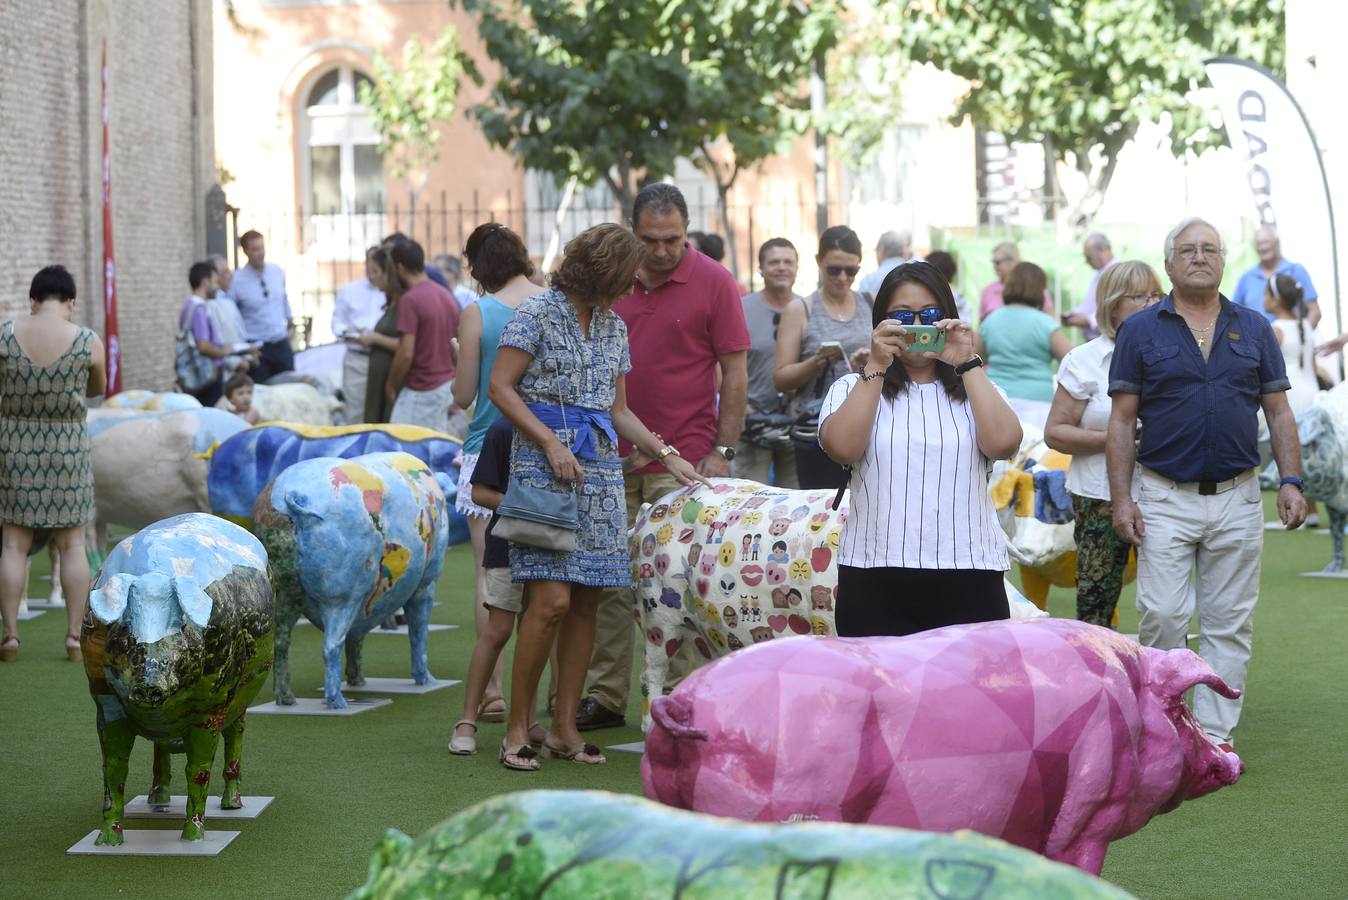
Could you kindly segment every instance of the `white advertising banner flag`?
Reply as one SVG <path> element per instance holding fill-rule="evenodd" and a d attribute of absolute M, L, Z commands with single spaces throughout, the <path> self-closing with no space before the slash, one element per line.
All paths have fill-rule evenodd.
<path fill-rule="evenodd" d="M 1206 74 L 1216 93 L 1231 146 L 1243 159 L 1256 222 L 1276 226 L 1285 258 L 1304 265 L 1313 282 L 1322 314 L 1320 336 L 1334 336 L 1345 330 L 1340 306 L 1334 221 L 1326 176 L 1316 142 L 1303 112 L 1284 85 L 1262 66 L 1232 58 L 1218 58 L 1206 62 Z"/>

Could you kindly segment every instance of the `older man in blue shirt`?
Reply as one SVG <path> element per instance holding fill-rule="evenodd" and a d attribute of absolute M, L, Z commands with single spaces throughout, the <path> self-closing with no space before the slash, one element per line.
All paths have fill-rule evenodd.
<path fill-rule="evenodd" d="M 1158 304 L 1131 317 L 1119 329 L 1111 365 L 1109 393 L 1113 400 L 1106 450 L 1115 528 L 1122 538 L 1138 546 L 1137 604 L 1141 615 L 1139 639 L 1146 645 L 1167 650 L 1185 646 L 1187 628 L 1196 603 L 1200 630 L 1199 653 L 1231 688 L 1244 691 L 1252 643 L 1252 612 L 1257 601 L 1264 530 L 1258 481 L 1257 410 L 1263 408 L 1282 480 L 1276 507 L 1286 528 L 1300 526 L 1308 509 L 1301 493 L 1300 452 L 1295 423 L 1285 393 L 1290 387 L 1276 338 L 1262 314 L 1234 304 L 1219 294 L 1225 249 L 1215 228 L 1201 219 L 1185 219 L 1167 236 L 1164 252 L 1173 292 Z M 1194 711 L 1208 738 L 1229 752 L 1242 703 L 1201 686 L 1195 692 Z M 1188 588 L 1191 569 L 1197 569 L 1194 594 Z M 1141 421 L 1141 444 L 1134 441 Z"/>
<path fill-rule="evenodd" d="M 294 370 L 293 352 L 289 340 L 289 322 L 291 310 L 286 293 L 284 272 L 279 266 L 265 262 L 265 244 L 262 234 L 250 229 L 240 239 L 240 244 L 249 262 L 235 271 L 229 290 L 229 298 L 235 302 L 242 317 L 247 341 L 260 343 L 260 360 L 250 373 L 255 381 L 264 382 L 276 374 Z"/>
<path fill-rule="evenodd" d="M 1302 265 L 1284 259 L 1281 254 L 1280 241 L 1274 227 L 1265 225 L 1257 230 L 1255 237 L 1255 250 L 1261 262 L 1242 274 L 1233 293 L 1232 301 L 1256 311 L 1272 321 L 1275 317 L 1264 309 L 1264 298 L 1270 278 L 1276 274 L 1286 274 L 1292 276 L 1302 288 L 1307 320 L 1313 330 L 1318 325 L 1321 315 L 1317 292 L 1306 269 Z"/>

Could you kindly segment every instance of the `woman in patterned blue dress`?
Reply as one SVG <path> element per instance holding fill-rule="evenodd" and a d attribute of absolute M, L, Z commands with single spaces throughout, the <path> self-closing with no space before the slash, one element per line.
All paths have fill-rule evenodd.
<path fill-rule="evenodd" d="M 602 588 L 629 586 L 632 579 L 626 532 L 627 519 L 621 461 L 617 453 L 618 434 L 664 464 L 684 485 L 703 480 L 692 466 L 650 432 L 626 406 L 624 376 L 630 367 L 626 326 L 610 307 L 630 290 L 644 249 L 631 232 L 615 223 L 591 228 L 569 242 L 549 292 L 524 300 L 503 332 L 487 392 L 491 400 L 515 426 L 510 481 L 554 492 L 577 490 L 579 521 L 576 550 L 562 553 L 513 543 L 509 549 L 512 580 L 525 582 L 525 610 L 519 629 L 513 667 L 507 731 L 500 758 L 505 767 L 529 771 L 540 767 L 527 738 L 535 691 L 555 637 L 558 645 L 558 688 L 555 713 L 542 749 L 545 755 L 594 765 L 606 761 L 597 748 L 582 741 L 574 719 L 593 645 L 596 611 Z"/>

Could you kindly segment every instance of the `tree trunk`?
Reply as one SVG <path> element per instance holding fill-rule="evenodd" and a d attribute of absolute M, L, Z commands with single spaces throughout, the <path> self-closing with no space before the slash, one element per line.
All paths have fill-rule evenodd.
<path fill-rule="evenodd" d="M 730 270 L 738 282 L 740 276 L 738 262 L 737 242 L 734 227 L 728 212 L 728 196 L 730 184 L 723 185 L 718 178 L 717 182 L 718 202 L 719 211 L 730 260 Z"/>

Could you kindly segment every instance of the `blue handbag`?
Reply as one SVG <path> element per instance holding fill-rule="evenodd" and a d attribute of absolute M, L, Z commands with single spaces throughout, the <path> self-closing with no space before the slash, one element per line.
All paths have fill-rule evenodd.
<path fill-rule="evenodd" d="M 573 489 L 563 493 L 543 488 L 526 485 L 512 478 L 503 497 L 496 510 L 497 518 L 491 529 L 492 535 L 510 542 L 560 552 L 571 552 L 577 548 L 578 514 L 578 499 Z M 558 398 L 565 428 L 565 407 Z"/>

